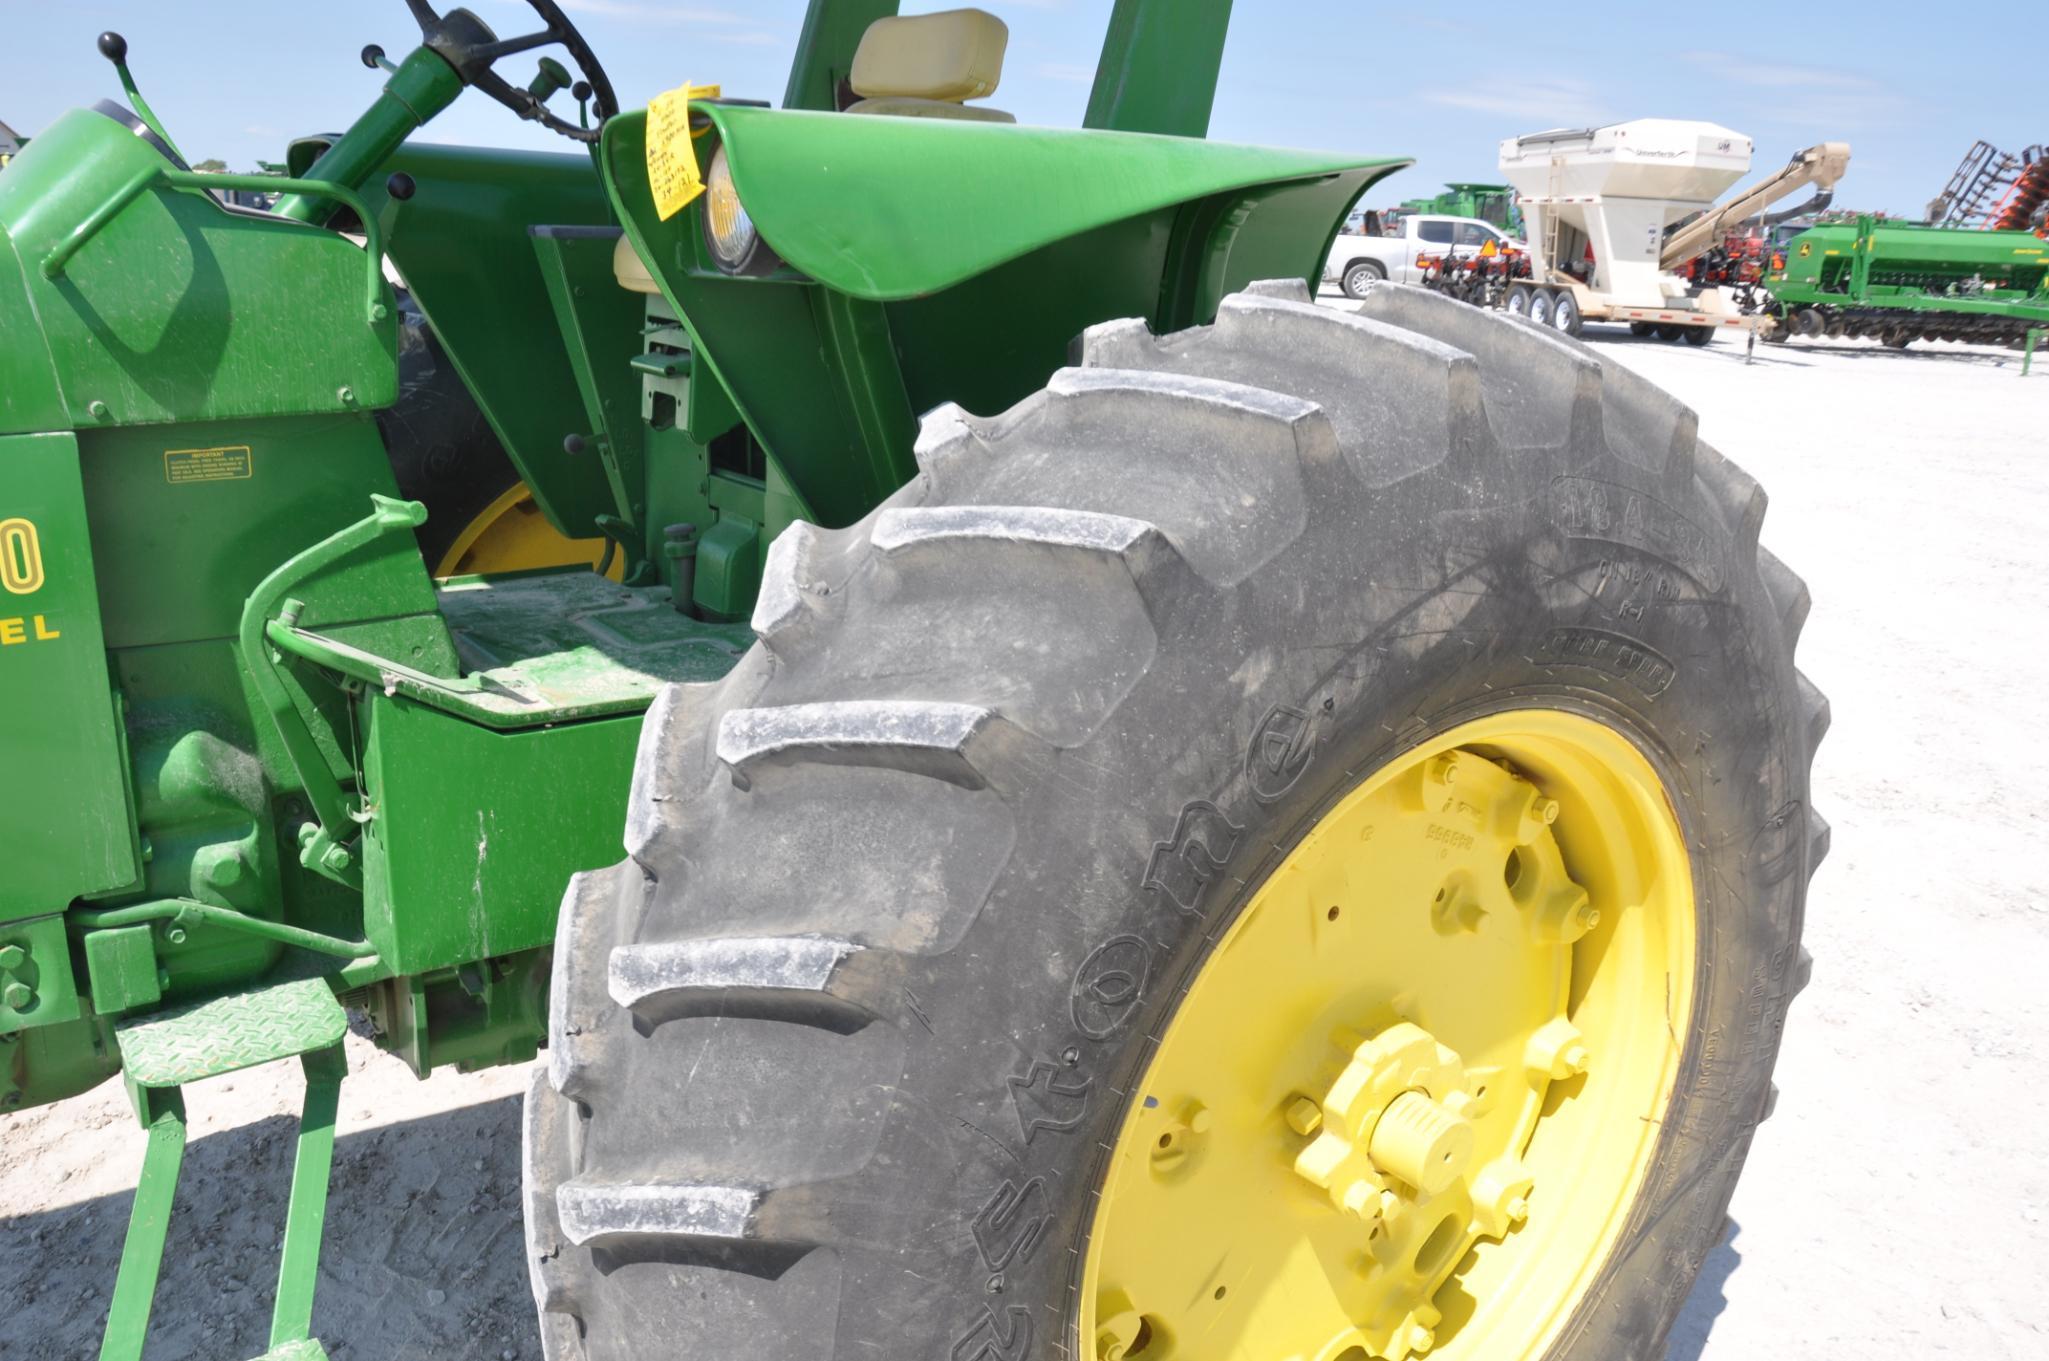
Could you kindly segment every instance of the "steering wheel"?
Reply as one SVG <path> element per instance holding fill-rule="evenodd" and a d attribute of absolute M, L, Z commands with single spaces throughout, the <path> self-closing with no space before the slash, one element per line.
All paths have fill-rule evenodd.
<path fill-rule="evenodd" d="M 476 15 L 461 7 L 440 15 L 428 0 L 405 0 L 421 29 L 424 45 L 448 61 L 468 85 L 478 88 L 525 119 L 538 122 L 563 136 L 582 142 L 596 142 L 603 122 L 618 113 L 618 103 L 612 84 L 584 38 L 554 0 L 526 0 L 547 27 L 518 37 L 501 39 Z M 589 85 L 598 127 L 583 128 L 551 114 L 539 96 L 500 77 L 491 67 L 498 59 L 552 44 L 564 47 Z"/>

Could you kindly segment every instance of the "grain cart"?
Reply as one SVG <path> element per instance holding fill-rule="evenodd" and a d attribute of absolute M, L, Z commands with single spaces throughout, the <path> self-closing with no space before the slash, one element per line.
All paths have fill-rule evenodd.
<path fill-rule="evenodd" d="M 1717 241 L 1722 231 L 1803 186 L 1820 186 L 1819 205 L 1848 167 L 1849 147 L 1827 142 L 1797 153 L 1782 169 L 1717 206 L 1715 199 L 1751 167 L 1751 139 L 1712 123 L 1667 119 L 1643 119 L 1596 128 L 1554 130 L 1502 141 L 1499 164 L 1529 216 L 1534 280 L 1526 289 L 1510 291 L 1507 308 L 1574 335 L 1585 320 L 1626 322 L 1637 332 L 1706 345 L 1720 329 L 1771 330 L 1771 318 L 1745 312 L 1718 291 L 1674 273 Z"/>
<path fill-rule="evenodd" d="M 1119 0 L 1082 130 L 1019 127 L 993 107 L 1006 31 L 977 10 L 899 20 L 887 0 L 814 0 L 780 109 L 687 86 L 631 112 L 555 2 L 519 36 L 411 0 L 422 33 L 348 132 L 295 144 L 286 177 L 193 176 L 141 98 L 66 113 L 0 176 L 0 677 L 9 781 L 0 805 L 0 1102 L 48 1103 L 120 1073 L 149 1136 L 102 1356 L 140 1354 L 191 1100 L 216 1073 L 297 1058 L 308 1087 L 267 1357 L 306 1358 L 347 1008 L 417 1070 L 528 1060 L 545 1043 L 525 1110 L 526 1247 L 550 1357 L 917 1358 L 1652 1355 L 1722 1225 L 1796 988 L 1805 881 L 1827 844 L 1806 777 L 1827 708 L 1791 660 L 1807 592 L 1758 542 L 1764 493 L 1696 437 L 1692 412 L 1564 338 L 1412 288 L 1381 287 L 1337 311 L 1308 292 L 1347 208 L 1398 161 L 1205 143 L 1229 4 Z M 418 385 L 399 381 L 412 313 L 501 448 L 516 486 L 420 483 Z M 562 156 L 409 144 L 410 135 L 472 87 L 571 142 Z M 449 506 L 506 571 L 437 577 L 421 533 Z M 529 549 L 603 541 L 589 564 L 517 569 Z M 268 212 L 231 209 L 208 189 L 278 192 Z"/>

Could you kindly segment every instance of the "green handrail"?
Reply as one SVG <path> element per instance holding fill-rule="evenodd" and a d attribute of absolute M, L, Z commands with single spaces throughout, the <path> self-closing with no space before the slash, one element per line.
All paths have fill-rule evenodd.
<path fill-rule="evenodd" d="M 362 226 L 366 261 L 366 318 L 372 326 L 389 316 L 384 300 L 382 228 L 358 193 L 334 181 L 301 179 L 251 174 L 211 174 L 148 166 L 124 182 L 118 190 L 45 254 L 40 267 L 45 278 L 57 279 L 79 250 L 123 211 L 140 194 L 159 185 L 175 191 L 204 193 L 224 189 L 294 193 L 330 198 L 354 210 Z"/>
<path fill-rule="evenodd" d="M 237 634 L 237 646 L 252 683 L 298 775 L 314 815 L 315 827 L 310 833 L 302 829 L 301 864 L 359 890 L 362 872 L 347 845 L 355 829 L 345 793 L 327 766 L 325 758 L 280 675 L 264 627 L 286 605 L 289 593 L 301 582 L 317 575 L 384 535 L 409 530 L 425 522 L 427 514 L 424 505 L 371 494 L 372 513 L 287 560 L 260 583 L 245 602 Z"/>

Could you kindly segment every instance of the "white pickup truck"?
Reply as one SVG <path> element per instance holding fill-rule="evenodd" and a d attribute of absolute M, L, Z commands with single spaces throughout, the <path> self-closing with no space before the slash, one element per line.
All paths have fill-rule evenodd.
<path fill-rule="evenodd" d="M 1335 239 L 1326 263 L 1325 280 L 1337 282 L 1348 296 L 1359 297 L 1369 284 L 1382 280 L 1414 283 L 1422 277 L 1417 258 L 1424 255 L 1471 256 L 1492 240 L 1498 250 L 1524 250 L 1523 244 L 1483 219 L 1411 213 L 1403 217 L 1387 235 L 1340 234 Z"/>

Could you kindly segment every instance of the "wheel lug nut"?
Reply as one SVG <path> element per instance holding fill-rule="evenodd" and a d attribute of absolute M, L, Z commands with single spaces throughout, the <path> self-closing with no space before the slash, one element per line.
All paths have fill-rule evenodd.
<path fill-rule="evenodd" d="M 1419 1324 L 1410 1326 L 1405 1340 L 1412 1354 L 1427 1353 L 1434 1345 L 1434 1331 Z"/>
<path fill-rule="evenodd" d="M 1586 1071 L 1590 1056 L 1577 1028 L 1566 1018 L 1557 1017 L 1538 1029 L 1527 1043 L 1524 1057 L 1525 1067 L 1534 1075 L 1556 1081 L 1574 1077 Z"/>
<path fill-rule="evenodd" d="M 1287 1106 L 1285 1116 L 1288 1125 L 1299 1135 L 1307 1136 L 1316 1133 L 1323 1123 L 1323 1113 L 1318 1103 L 1305 1096 L 1297 1096 Z"/>

